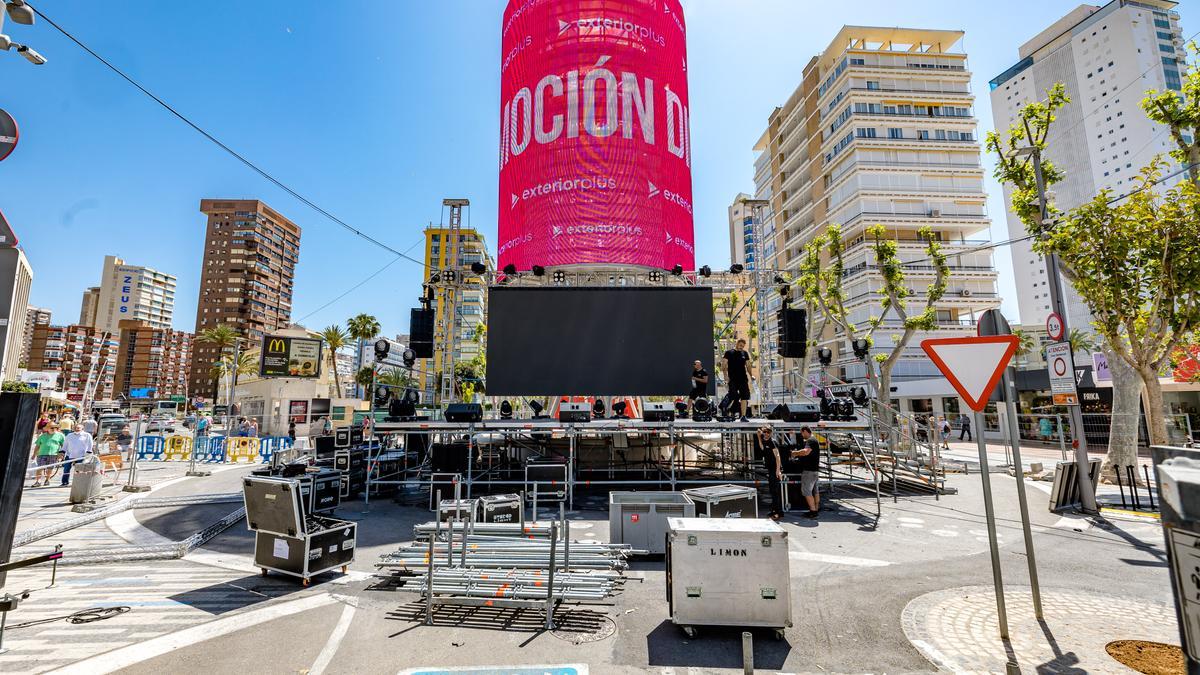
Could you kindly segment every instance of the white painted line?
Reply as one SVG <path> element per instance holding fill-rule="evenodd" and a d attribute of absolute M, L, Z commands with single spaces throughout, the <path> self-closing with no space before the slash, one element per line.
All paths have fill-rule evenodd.
<path fill-rule="evenodd" d="M 172 544 L 177 543 L 143 526 L 137 521 L 134 510 L 130 509 L 106 518 L 104 522 L 109 529 L 127 542 L 137 545 L 151 545 Z"/>
<path fill-rule="evenodd" d="M 351 624 L 356 610 L 355 606 L 347 603 L 342 614 L 332 631 L 325 645 L 317 657 L 309 671 L 309 675 L 323 675 L 325 668 L 329 665 L 337 651 Z"/>
<path fill-rule="evenodd" d="M 207 550 L 202 547 L 194 550 L 186 555 L 181 559 L 209 566 L 239 572 L 260 573 L 260 568 L 253 564 L 253 556 L 223 553 Z"/>
<path fill-rule="evenodd" d="M 862 567 L 878 567 L 887 566 L 893 563 L 888 561 L 848 556 L 841 556 L 809 552 L 805 551 L 792 551 L 788 553 L 790 559 L 795 560 L 826 563 Z"/>
<path fill-rule="evenodd" d="M 97 675 L 110 673 L 175 650 L 238 631 L 269 621 L 337 602 L 327 594 L 321 594 L 260 608 L 184 629 L 143 642 L 116 649 L 72 664 L 52 672 L 61 675 Z"/>

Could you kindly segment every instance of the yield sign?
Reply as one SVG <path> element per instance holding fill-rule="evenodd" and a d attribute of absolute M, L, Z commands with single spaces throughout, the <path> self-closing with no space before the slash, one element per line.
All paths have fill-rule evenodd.
<path fill-rule="evenodd" d="M 921 346 L 971 409 L 981 413 L 987 403 L 988 399 L 1009 363 L 1018 346 L 1019 340 L 1016 336 L 1000 336 L 929 339 L 922 341 Z"/>

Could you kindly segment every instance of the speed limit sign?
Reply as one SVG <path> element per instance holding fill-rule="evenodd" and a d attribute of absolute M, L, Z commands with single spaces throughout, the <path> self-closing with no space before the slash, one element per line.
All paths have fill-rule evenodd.
<path fill-rule="evenodd" d="M 1047 318 L 1046 323 L 1046 329 L 1050 338 L 1055 341 L 1062 341 L 1064 332 L 1064 325 L 1061 316 L 1053 311 Z"/>

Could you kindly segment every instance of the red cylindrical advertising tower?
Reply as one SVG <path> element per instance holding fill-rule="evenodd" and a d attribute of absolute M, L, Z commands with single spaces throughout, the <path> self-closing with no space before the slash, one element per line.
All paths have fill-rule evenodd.
<path fill-rule="evenodd" d="M 528 270 L 533 266 L 594 265 L 669 269 L 678 264 L 688 271 L 695 268 L 685 24 L 679 0 L 509 0 L 502 25 L 501 106 L 498 243 L 499 266 Z"/>

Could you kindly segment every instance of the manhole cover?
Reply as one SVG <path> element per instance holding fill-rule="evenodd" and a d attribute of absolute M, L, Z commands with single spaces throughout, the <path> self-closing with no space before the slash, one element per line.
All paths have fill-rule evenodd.
<path fill-rule="evenodd" d="M 554 636 L 568 642 L 576 644 L 595 642 L 605 639 L 615 634 L 616 630 L 615 622 L 605 614 L 586 610 L 578 611 L 560 611 L 555 614 L 555 626 L 551 631 Z"/>
<path fill-rule="evenodd" d="M 1174 675 L 1186 672 L 1185 661 L 1182 650 L 1179 646 L 1140 640 L 1118 640 L 1106 644 L 1106 652 L 1119 662 L 1141 673 L 1149 675 Z"/>

